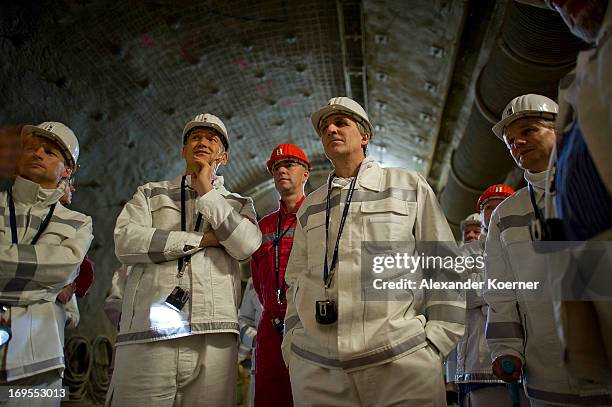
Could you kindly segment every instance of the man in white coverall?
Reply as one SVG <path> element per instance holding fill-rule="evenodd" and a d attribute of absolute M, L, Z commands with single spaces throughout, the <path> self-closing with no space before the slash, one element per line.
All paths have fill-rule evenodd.
<path fill-rule="evenodd" d="M 535 219 L 542 217 L 548 160 L 555 141 L 554 124 L 558 109 L 557 104 L 547 97 L 531 94 L 515 97 L 503 111 L 502 120 L 493 127 L 494 134 L 505 142 L 515 162 L 523 171 L 529 185 L 503 201 L 492 214 L 486 242 L 486 278 L 510 283 L 534 281 L 539 283 L 538 289 L 485 286 L 484 297 L 489 306 L 486 331 L 486 336 L 493 362 L 493 372 L 504 381 L 517 381 L 522 371 L 524 388 L 532 406 L 573 405 L 610 405 L 612 398 L 605 389 L 594 386 L 580 385 L 573 381 L 561 364 L 560 344 L 557 335 L 551 298 L 546 287 L 546 256 L 535 252 L 530 233 L 530 227 Z"/>
<path fill-rule="evenodd" d="M 473 241 L 478 240 L 481 235 L 481 223 L 479 213 L 472 213 L 460 222 L 460 229 L 462 240 L 462 246 Z M 456 397 L 457 391 L 457 387 L 455 383 L 455 376 L 457 369 L 457 349 L 453 349 L 448 355 L 444 365 L 446 382 L 447 398 L 447 402 L 450 404 Z M 448 393 L 453 393 L 456 395 L 451 399 L 449 399 Z M 469 318 L 467 314 L 469 307 L 466 310 L 466 318 Z M 466 323 L 466 335 L 468 328 Z"/>
<path fill-rule="evenodd" d="M 140 187 L 118 217 L 114 233 L 116 254 L 122 263 L 133 266 L 127 279 L 124 291 L 119 333 L 117 339 L 116 361 L 107 403 L 114 406 L 235 406 L 238 332 L 237 308 L 240 293 L 239 260 L 247 259 L 262 243 L 252 200 L 227 191 L 223 186 L 223 177 L 216 175 L 219 166 L 227 163 L 230 145 L 227 130 L 219 117 L 206 113 L 195 117 L 184 129 L 182 155 L 186 163 L 186 173 L 171 181 L 153 182 Z"/>
<path fill-rule="evenodd" d="M 371 158 L 366 158 L 366 148 L 374 132 L 365 110 L 356 102 L 346 97 L 337 97 L 311 116 L 312 124 L 319 135 L 326 154 L 335 167 L 327 183 L 306 197 L 298 213 L 294 242 L 287 269 L 288 299 L 282 355 L 289 369 L 295 406 L 446 405 L 442 361 L 463 333 L 466 304 L 457 291 L 439 291 L 437 301 L 430 301 L 423 290 L 403 290 L 408 300 L 364 300 L 362 293 L 370 288 L 362 284 L 362 278 L 371 272 L 371 264 L 360 264 L 368 249 L 362 250 L 362 244 L 375 251 L 378 244 L 421 241 L 454 242 L 454 238 L 432 190 L 422 176 L 409 170 L 382 167 Z"/>
<path fill-rule="evenodd" d="M 572 33 L 590 45 L 577 55 L 575 68 L 559 82 L 559 116 L 557 120 L 557 144 L 549 164 L 550 176 L 545 217 L 562 219 L 563 237 L 556 236 L 551 240 L 584 241 L 585 243 L 550 257 L 549 279 L 553 280 L 553 294 L 557 302 L 555 310 L 559 327 L 558 331 L 563 345 L 564 363 L 576 379 L 612 385 L 612 286 L 610 282 L 612 226 L 612 161 L 609 156 L 612 149 L 612 42 L 612 2 L 605 0 L 580 1 L 576 0 L 546 0 L 547 5 L 559 13 Z M 561 287 L 575 286 L 572 281 L 583 281 L 582 293 L 578 299 Z"/>
<path fill-rule="evenodd" d="M 469 215 L 460 223 L 460 227 L 462 239 L 462 242 L 465 244 L 473 241 L 478 240 L 481 235 L 481 228 L 480 217 L 479 213 L 474 213 Z"/>
<path fill-rule="evenodd" d="M 37 126 L 24 126 L 23 150 L 18 162 L 17 176 L 11 189 L 0 194 L 0 302 L 6 310 L 2 315 L 2 325 L 9 326 L 12 332 L 11 340 L 0 349 L 2 353 L 0 379 L 3 386 L 21 386 L 45 390 L 47 396 L 55 389 L 54 397 L 46 398 L 32 393 L 21 399 L 14 398 L 0 405 L 19 406 L 59 406 L 61 397 L 61 378 L 64 367 L 64 328 L 66 317 L 63 305 L 56 302 L 57 293 L 73 282 L 93 238 L 91 218 L 63 206 L 59 201 L 64 194 L 64 186 L 76 169 L 79 152 L 78 141 L 71 129 L 59 122 L 44 122 Z"/>
<path fill-rule="evenodd" d="M 239 359 L 246 360 L 248 356 L 250 359 L 249 406 L 254 406 L 255 386 L 256 350 L 256 345 L 257 329 L 262 316 L 263 308 L 259 300 L 253 284 L 252 278 L 249 278 L 243 296 L 239 312 L 240 340 L 241 344 L 239 354 Z"/>
<path fill-rule="evenodd" d="M 454 378 L 459 389 L 459 407 L 487 407 L 493 405 L 511 407 L 513 403 L 505 383 L 494 375 L 491 368 L 490 352 L 486 343 L 485 334 L 487 307 L 482 296 L 482 288 L 466 290 L 466 320 L 465 333 L 458 344 L 456 354 L 456 374 Z M 479 223 L 479 238 L 465 243 L 461 248 L 465 257 L 470 256 L 475 259 L 476 266 L 466 271 L 466 278 L 480 282 L 484 282 L 484 259 L 485 241 L 491 214 L 496 207 L 514 192 L 513 189 L 503 184 L 495 184 L 485 190 L 478 200 L 477 206 L 479 213 L 469 215 L 465 222 L 472 222 L 477 218 Z M 519 393 L 515 393 L 516 402 L 520 397 L 525 406 L 529 402 Z"/>

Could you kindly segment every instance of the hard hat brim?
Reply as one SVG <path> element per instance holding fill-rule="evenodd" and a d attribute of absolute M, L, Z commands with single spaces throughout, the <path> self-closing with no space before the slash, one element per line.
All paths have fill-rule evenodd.
<path fill-rule="evenodd" d="M 61 151 L 68 163 L 71 168 L 76 168 L 76 163 L 73 156 L 71 151 L 66 147 L 63 140 L 58 136 L 54 133 L 40 128 L 36 126 L 30 125 L 24 125 L 22 131 L 26 133 L 26 134 L 30 133 L 45 137 L 55 142 L 59 146 Z"/>
<path fill-rule="evenodd" d="M 467 221 L 463 220 L 460 224 L 460 229 L 462 232 L 465 228 L 466 227 L 470 225 L 476 225 L 481 226 L 481 222 L 480 221 L 472 220 Z"/>
<path fill-rule="evenodd" d="M 312 171 L 312 167 L 310 163 L 309 162 L 299 158 L 292 156 L 287 156 L 280 159 L 274 160 L 271 159 L 267 160 L 266 165 L 267 168 L 269 173 L 272 174 L 272 170 L 274 166 L 277 162 L 288 161 L 293 161 L 298 163 L 299 164 L 304 166 L 309 172 Z"/>
<path fill-rule="evenodd" d="M 206 122 L 194 121 L 190 121 L 184 128 L 182 137 L 184 138 L 191 130 L 198 127 L 202 127 L 211 128 L 217 131 L 223 138 L 223 144 L 228 152 L 230 145 L 228 137 L 224 129 L 223 129 L 218 125 L 214 123 Z"/>
<path fill-rule="evenodd" d="M 355 112 L 348 108 L 342 105 L 335 104 L 331 105 L 327 105 L 315 112 L 311 116 L 311 122 L 316 133 L 320 136 L 319 131 L 319 123 L 324 119 L 329 116 L 333 114 L 344 114 L 353 118 L 357 121 L 364 126 L 371 138 L 374 136 L 372 127 L 369 122 L 358 116 Z"/>
<path fill-rule="evenodd" d="M 493 133 L 501 140 L 504 141 L 503 138 L 504 129 L 508 126 L 513 122 L 521 118 L 526 117 L 536 117 L 543 118 L 551 120 L 556 120 L 557 114 L 555 113 L 536 110 L 525 110 L 513 114 L 503 119 L 493 126 L 492 129 Z"/>

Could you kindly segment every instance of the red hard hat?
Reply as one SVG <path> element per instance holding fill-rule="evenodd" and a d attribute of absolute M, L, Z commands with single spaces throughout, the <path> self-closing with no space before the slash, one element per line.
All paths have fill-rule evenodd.
<path fill-rule="evenodd" d="M 487 188 L 481 196 L 479 197 L 476 209 L 479 211 L 486 201 L 492 198 L 499 198 L 504 199 L 510 196 L 514 193 L 514 189 L 504 184 L 496 184 Z"/>
<path fill-rule="evenodd" d="M 294 159 L 302 163 L 307 166 L 308 170 L 310 171 L 312 167 L 306 155 L 300 148 L 293 144 L 280 144 L 273 150 L 269 160 L 268 160 L 266 165 L 269 172 L 272 173 L 272 169 L 274 164 L 279 161 L 291 159 Z"/>
<path fill-rule="evenodd" d="M 95 263 L 87 256 L 86 256 L 81 264 L 79 273 L 77 277 L 74 282 L 75 284 L 75 293 L 77 297 L 82 298 L 87 294 L 93 283 L 94 277 L 94 271 Z"/>

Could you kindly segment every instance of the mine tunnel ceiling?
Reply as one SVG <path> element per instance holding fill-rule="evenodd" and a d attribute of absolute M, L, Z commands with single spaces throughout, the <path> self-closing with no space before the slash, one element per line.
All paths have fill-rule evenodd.
<path fill-rule="evenodd" d="M 450 151 L 460 138 L 473 97 L 468 91 L 487 33 L 495 32 L 488 24 L 495 10 L 503 10 L 508 2 L 430 1 L 228 1 L 80 1 L 33 3 L 31 7 L 11 3 L 2 5 L 2 97 L 1 119 L 7 124 L 38 122 L 49 119 L 64 121 L 76 131 L 83 145 L 79 183 L 96 194 L 95 206 L 117 209 L 128 199 L 136 186 L 150 180 L 172 177 L 181 171 L 180 132 L 185 122 L 202 110 L 218 114 L 226 123 L 232 139 L 230 163 L 222 172 L 230 189 L 243 192 L 265 191 L 257 206 L 261 212 L 274 206 L 264 162 L 275 145 L 289 141 L 301 146 L 316 164 L 312 184 L 317 187 L 329 167 L 307 116 L 333 96 L 349 94 L 366 106 L 376 130 L 369 154 L 386 166 L 403 166 L 423 173 L 437 190 L 445 184 Z M 99 177 L 112 175 L 112 185 Z"/>
<path fill-rule="evenodd" d="M 58 120 L 70 125 L 80 138 L 82 151 L 73 208 L 93 216 L 95 238 L 89 254 L 97 264 L 96 282 L 90 294 L 79 303 L 83 317 L 77 332 L 115 332 L 101 313 L 112 270 L 118 266 L 113 247 L 113 229 L 118 213 L 140 184 L 175 177 L 185 168 L 180 155 L 182 126 L 193 116 L 207 110 L 220 116 L 227 125 L 232 141 L 229 164 L 222 172 L 230 190 L 253 196 L 260 216 L 275 208 L 278 202 L 264 164 L 274 146 L 291 141 L 304 149 L 315 165 L 308 190 L 322 183 L 330 168 L 307 117 L 333 96 L 351 95 L 365 105 L 376 131 L 369 154 L 386 166 L 401 166 L 421 172 L 438 192 L 450 223 L 454 225 L 472 209 L 476 195 L 492 181 L 502 181 L 513 164 L 490 132 L 491 121 L 500 114 L 504 101 L 526 90 L 533 79 L 547 79 L 542 90 L 554 97 L 555 81 L 573 59 L 577 49 L 556 13 L 507 1 L 383 0 L 217 1 L 153 0 L 0 2 L 0 119 L 4 125 Z M 475 99 L 476 79 L 483 78 L 479 88 L 494 90 Z M 505 83 L 495 83 L 497 70 L 504 73 Z M 552 57 L 552 61 L 532 61 L 541 55 Z M 537 25 L 536 40 L 530 33 L 530 25 Z M 521 72 L 508 72 L 516 65 Z M 538 75 L 523 74 L 538 69 Z"/>
<path fill-rule="evenodd" d="M 30 7 L 4 4 L 1 47 L 4 58 L 2 69 L 2 121 L 7 124 L 55 119 L 66 122 L 77 132 L 83 147 L 79 183 L 96 189 L 105 205 L 113 206 L 128 198 L 139 183 L 175 175 L 183 168 L 180 158 L 180 133 L 185 122 L 201 111 L 215 112 L 225 121 L 232 137 L 231 161 L 223 172 L 230 187 L 243 192 L 267 180 L 265 161 L 274 146 L 285 141 L 300 145 L 314 162 L 325 163 L 320 145 L 307 116 L 333 96 L 346 94 L 347 77 L 352 77 L 351 95 L 366 103 L 377 132 L 369 152 L 387 166 L 406 166 L 428 175 L 465 9 L 464 1 L 411 1 L 409 7 L 402 1 L 335 2 L 331 1 L 196 2 L 180 1 L 65 1 L 48 8 L 39 3 Z M 122 182 L 107 192 L 99 174 L 120 174 Z M 353 73 L 366 72 L 365 77 Z"/>

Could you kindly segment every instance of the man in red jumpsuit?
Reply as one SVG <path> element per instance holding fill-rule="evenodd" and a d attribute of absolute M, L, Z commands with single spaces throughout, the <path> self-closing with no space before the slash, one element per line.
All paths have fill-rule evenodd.
<path fill-rule="evenodd" d="M 268 170 L 273 177 L 276 189 L 280 195 L 279 209 L 261 219 L 259 224 L 263 237 L 261 246 L 251 257 L 251 268 L 254 287 L 263 306 L 263 312 L 256 337 L 255 384 L 255 407 L 272 406 L 278 407 L 293 406 L 290 381 L 288 371 L 282 359 L 281 347 L 286 307 L 285 293 L 287 288 L 284 278 L 285 271 L 293 243 L 293 235 L 296 222 L 296 214 L 304 199 L 304 185 L 308 178 L 311 168 L 310 162 L 303 151 L 293 144 L 281 144 L 274 149 L 267 163 Z"/>

